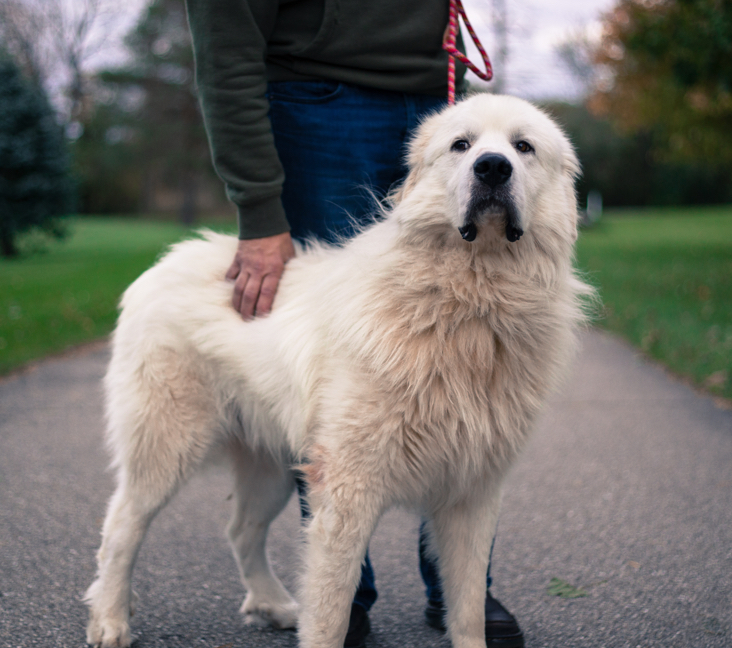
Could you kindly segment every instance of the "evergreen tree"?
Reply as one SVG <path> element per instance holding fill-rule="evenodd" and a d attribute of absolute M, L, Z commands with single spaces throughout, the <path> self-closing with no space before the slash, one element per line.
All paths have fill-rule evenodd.
<path fill-rule="evenodd" d="M 8 56 L 0 56 L 0 253 L 7 258 L 18 254 L 17 244 L 18 236 L 33 229 L 39 230 L 58 238 L 64 234 L 62 219 L 71 212 L 73 204 L 73 190 L 64 138 L 60 128 L 55 121 L 54 114 L 44 93 L 24 78 L 13 61 Z"/>

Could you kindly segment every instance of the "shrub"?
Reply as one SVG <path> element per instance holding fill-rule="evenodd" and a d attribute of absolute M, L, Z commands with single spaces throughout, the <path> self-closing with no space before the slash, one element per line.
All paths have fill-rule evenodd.
<path fill-rule="evenodd" d="M 18 255 L 18 236 L 31 231 L 40 231 L 58 238 L 65 234 L 62 219 L 70 213 L 73 207 L 73 187 L 63 133 L 55 120 L 53 111 L 44 93 L 25 79 L 10 57 L 0 57 L 0 253 L 8 257 Z"/>

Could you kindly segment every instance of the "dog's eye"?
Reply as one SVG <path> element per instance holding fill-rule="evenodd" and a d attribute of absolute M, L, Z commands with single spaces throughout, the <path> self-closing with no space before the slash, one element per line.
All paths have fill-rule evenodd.
<path fill-rule="evenodd" d="M 467 151 L 470 147 L 470 143 L 466 140 L 460 139 L 454 142 L 451 147 L 451 150 L 461 152 Z"/>
<path fill-rule="evenodd" d="M 522 140 L 516 143 L 515 147 L 519 152 L 524 153 L 529 153 L 534 150 L 532 146 L 527 142 Z"/>

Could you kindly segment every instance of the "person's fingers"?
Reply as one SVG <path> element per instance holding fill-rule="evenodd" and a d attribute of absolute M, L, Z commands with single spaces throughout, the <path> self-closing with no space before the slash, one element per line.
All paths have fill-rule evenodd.
<path fill-rule="evenodd" d="M 256 313 L 257 304 L 262 284 L 262 279 L 260 275 L 249 274 L 242 294 L 241 303 L 239 310 L 243 318 L 247 320 L 252 318 Z"/>
<path fill-rule="evenodd" d="M 225 275 L 226 280 L 233 281 L 235 282 L 232 294 L 232 306 L 238 313 L 240 308 L 243 289 L 243 283 L 240 284 L 238 280 L 242 273 L 241 262 L 238 254 L 237 254 Z"/>
<path fill-rule="evenodd" d="M 241 264 L 238 255 L 237 255 L 229 268 L 224 276 L 228 280 L 235 280 L 239 276 L 241 269 Z"/>
<path fill-rule="evenodd" d="M 236 278 L 234 283 L 234 287 L 232 295 L 232 307 L 238 312 L 242 313 L 242 302 L 245 288 L 249 279 L 248 273 L 241 271 Z"/>
<path fill-rule="evenodd" d="M 256 304 L 255 311 L 255 315 L 264 315 L 270 312 L 281 276 L 281 271 L 279 274 L 275 273 L 271 273 L 265 276 L 262 282 Z"/>
<path fill-rule="evenodd" d="M 283 273 L 285 264 L 296 254 L 290 235 L 287 233 L 259 239 L 239 240 L 234 260 L 226 273 L 226 279 L 235 281 L 231 304 L 244 319 L 250 319 L 256 315 L 266 315 L 271 309 L 280 279 Z"/>

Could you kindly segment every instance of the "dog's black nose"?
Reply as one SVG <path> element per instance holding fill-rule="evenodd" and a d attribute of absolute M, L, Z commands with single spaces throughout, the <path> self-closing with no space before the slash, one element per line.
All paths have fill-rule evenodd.
<path fill-rule="evenodd" d="M 477 178 L 482 182 L 492 188 L 496 187 L 506 182 L 510 177 L 512 173 L 512 166 L 509 160 L 501 154 L 489 153 L 479 157 L 474 164 L 474 172 Z"/>

